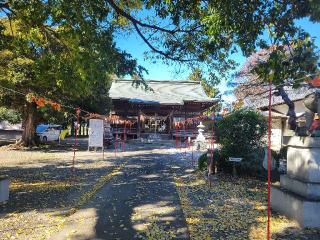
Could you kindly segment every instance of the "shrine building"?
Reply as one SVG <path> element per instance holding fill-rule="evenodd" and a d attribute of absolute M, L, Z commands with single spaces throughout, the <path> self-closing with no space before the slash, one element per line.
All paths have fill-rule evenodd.
<path fill-rule="evenodd" d="M 140 137 L 141 134 L 156 133 L 171 134 L 176 123 L 201 116 L 209 108 L 215 105 L 220 100 L 215 98 L 211 98 L 207 96 L 200 82 L 186 81 L 164 81 L 146 80 L 148 88 L 142 85 L 136 87 L 132 84 L 132 80 L 115 80 L 112 85 L 109 91 L 109 95 L 112 100 L 113 108 L 112 115 L 118 117 L 114 119 L 126 119 L 134 123 L 134 126 L 131 126 L 127 133 Z M 117 128 L 123 128 L 120 121 L 113 124 Z"/>

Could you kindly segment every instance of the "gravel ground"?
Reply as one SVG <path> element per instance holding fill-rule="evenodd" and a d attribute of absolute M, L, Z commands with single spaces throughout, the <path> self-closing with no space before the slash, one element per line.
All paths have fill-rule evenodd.
<path fill-rule="evenodd" d="M 5 175 L 9 176 L 10 182 L 10 200 L 5 204 L 0 205 L 0 215 L 1 219 L 0 230 L 0 239 L 47 239 L 55 232 L 59 230 L 64 220 L 63 213 L 76 205 L 79 198 L 82 194 L 88 191 L 95 182 L 102 176 L 113 170 L 120 162 L 120 157 L 115 160 L 113 152 L 106 152 L 103 160 L 102 153 L 96 152 L 89 152 L 81 150 L 76 152 L 75 171 L 72 171 L 72 166 L 73 152 L 59 147 L 53 147 L 50 149 L 46 149 L 26 151 L 1 151 L 0 158 L 0 175 Z"/>
<path fill-rule="evenodd" d="M 72 172 L 73 153 L 70 146 L 53 146 L 31 150 L 0 150 L 0 175 L 4 174 L 9 176 L 11 182 L 10 189 L 10 201 L 0 206 L 0 239 L 151 239 L 265 239 L 266 209 L 266 187 L 264 182 L 249 178 L 235 178 L 219 174 L 211 189 L 208 187 L 203 173 L 195 171 L 196 161 L 191 159 L 193 155 L 188 151 L 172 149 L 173 144 L 169 141 L 156 145 L 133 142 L 127 145 L 128 151 L 115 155 L 112 149 L 106 151 L 102 160 L 102 152 L 88 152 L 83 149 L 76 152 L 75 173 Z M 272 213 L 272 239 L 320 239 L 320 230 L 300 229 L 296 223 L 282 216 Z"/>
<path fill-rule="evenodd" d="M 260 181 L 252 178 L 236 178 L 221 174 L 216 177 L 210 189 L 203 173 L 194 171 L 189 168 L 189 174 L 177 174 L 175 178 L 176 184 L 179 194 L 182 208 L 187 221 L 191 239 L 197 239 L 201 240 L 206 239 L 254 239 L 258 240 L 266 238 L 267 206 L 267 188 L 266 183 Z M 313 240 L 320 239 L 320 229 L 300 229 L 296 222 L 274 212 L 272 212 L 271 221 L 271 229 L 272 239 L 286 240 L 297 239 L 306 239 Z"/>

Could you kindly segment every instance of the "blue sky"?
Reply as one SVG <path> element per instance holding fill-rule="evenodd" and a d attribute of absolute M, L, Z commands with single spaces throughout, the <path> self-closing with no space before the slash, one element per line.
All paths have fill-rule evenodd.
<path fill-rule="evenodd" d="M 180 75 L 175 74 L 176 70 L 174 66 L 169 66 L 160 62 L 160 61 L 155 64 L 148 60 L 144 60 L 144 52 L 149 50 L 148 46 L 145 44 L 138 35 L 134 33 L 128 36 L 118 35 L 116 42 L 117 46 L 121 49 L 125 50 L 133 56 L 133 57 L 138 59 L 139 64 L 145 67 L 149 70 L 149 75 L 145 75 L 146 79 L 161 80 L 171 80 L 169 79 L 181 80 L 186 79 L 190 72 L 188 69 L 184 72 L 179 74 Z M 308 31 L 312 35 L 310 36 L 316 37 L 316 44 L 320 49 L 320 23 L 315 24 L 305 19 L 297 21 L 297 24 Z M 244 63 L 245 59 L 241 53 L 237 54 L 233 56 L 234 61 L 235 60 L 240 64 Z"/>
<path fill-rule="evenodd" d="M 126 51 L 139 61 L 137 62 L 149 70 L 149 74 L 144 76 L 146 79 L 159 80 L 185 80 L 188 76 L 190 72 L 190 69 L 186 68 L 178 74 L 175 66 L 169 66 L 165 64 L 160 61 L 156 63 L 152 63 L 152 62 L 144 58 L 144 52 L 149 50 L 145 43 L 134 33 L 126 37 L 119 35 L 117 38 L 116 43 L 118 47 Z M 312 35 L 311 36 L 316 38 L 316 44 L 320 49 L 320 23 L 315 24 L 306 19 L 297 20 L 297 24 L 303 28 Z M 245 57 L 240 53 L 238 53 L 233 56 L 234 60 L 241 65 L 245 62 Z M 221 92 L 228 90 L 226 83 L 221 83 L 219 87 Z M 230 101 L 234 100 L 234 96 L 224 96 L 225 101 Z"/>

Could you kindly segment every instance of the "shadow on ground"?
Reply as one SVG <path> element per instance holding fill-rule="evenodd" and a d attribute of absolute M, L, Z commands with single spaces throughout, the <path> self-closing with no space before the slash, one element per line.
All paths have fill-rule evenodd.
<path fill-rule="evenodd" d="M 132 156 L 129 162 L 123 170 L 92 199 L 87 205 L 82 208 L 83 211 L 95 210 L 94 217 L 94 225 L 90 231 L 90 226 L 84 231 L 79 231 L 73 235 L 69 236 L 72 239 L 90 239 L 94 238 L 103 239 L 145 239 L 146 235 L 154 235 L 155 239 L 159 239 L 161 234 L 165 236 L 174 236 L 174 239 L 188 239 L 188 232 L 185 220 L 180 204 L 179 196 L 175 186 L 172 173 L 177 167 L 171 163 L 170 155 L 162 154 L 150 153 Z M 90 220 L 86 226 L 90 225 Z"/>

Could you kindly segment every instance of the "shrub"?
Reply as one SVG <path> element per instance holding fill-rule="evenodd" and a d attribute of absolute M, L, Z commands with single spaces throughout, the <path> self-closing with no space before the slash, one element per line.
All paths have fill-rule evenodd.
<path fill-rule="evenodd" d="M 7 121 L 12 124 L 16 124 L 21 122 L 21 115 L 18 111 L 10 109 L 4 108 L 5 107 L 0 107 L 0 121 Z"/>
<path fill-rule="evenodd" d="M 238 164 L 239 171 L 248 173 L 260 171 L 258 170 L 262 167 L 263 153 L 261 157 L 261 152 L 264 145 L 263 138 L 267 130 L 267 121 L 265 117 L 255 111 L 246 108 L 244 109 L 236 110 L 228 115 L 222 120 L 218 122 L 217 126 L 216 137 L 222 147 L 221 152 L 222 158 L 219 165 L 225 170 L 230 171 L 232 165 L 227 161 L 229 157 L 243 157 L 242 163 Z"/>
<path fill-rule="evenodd" d="M 198 169 L 201 171 L 203 171 L 207 169 L 207 154 L 205 154 L 207 153 L 203 154 L 199 157 L 198 162 Z"/>
<path fill-rule="evenodd" d="M 198 169 L 202 171 L 207 170 L 207 167 L 209 163 L 209 161 L 207 157 L 207 153 L 206 153 L 202 155 L 201 155 L 198 160 Z M 219 150 L 217 149 L 215 149 L 214 153 L 213 158 L 216 162 L 217 164 L 217 168 L 220 161 L 221 163 L 221 154 Z"/>

